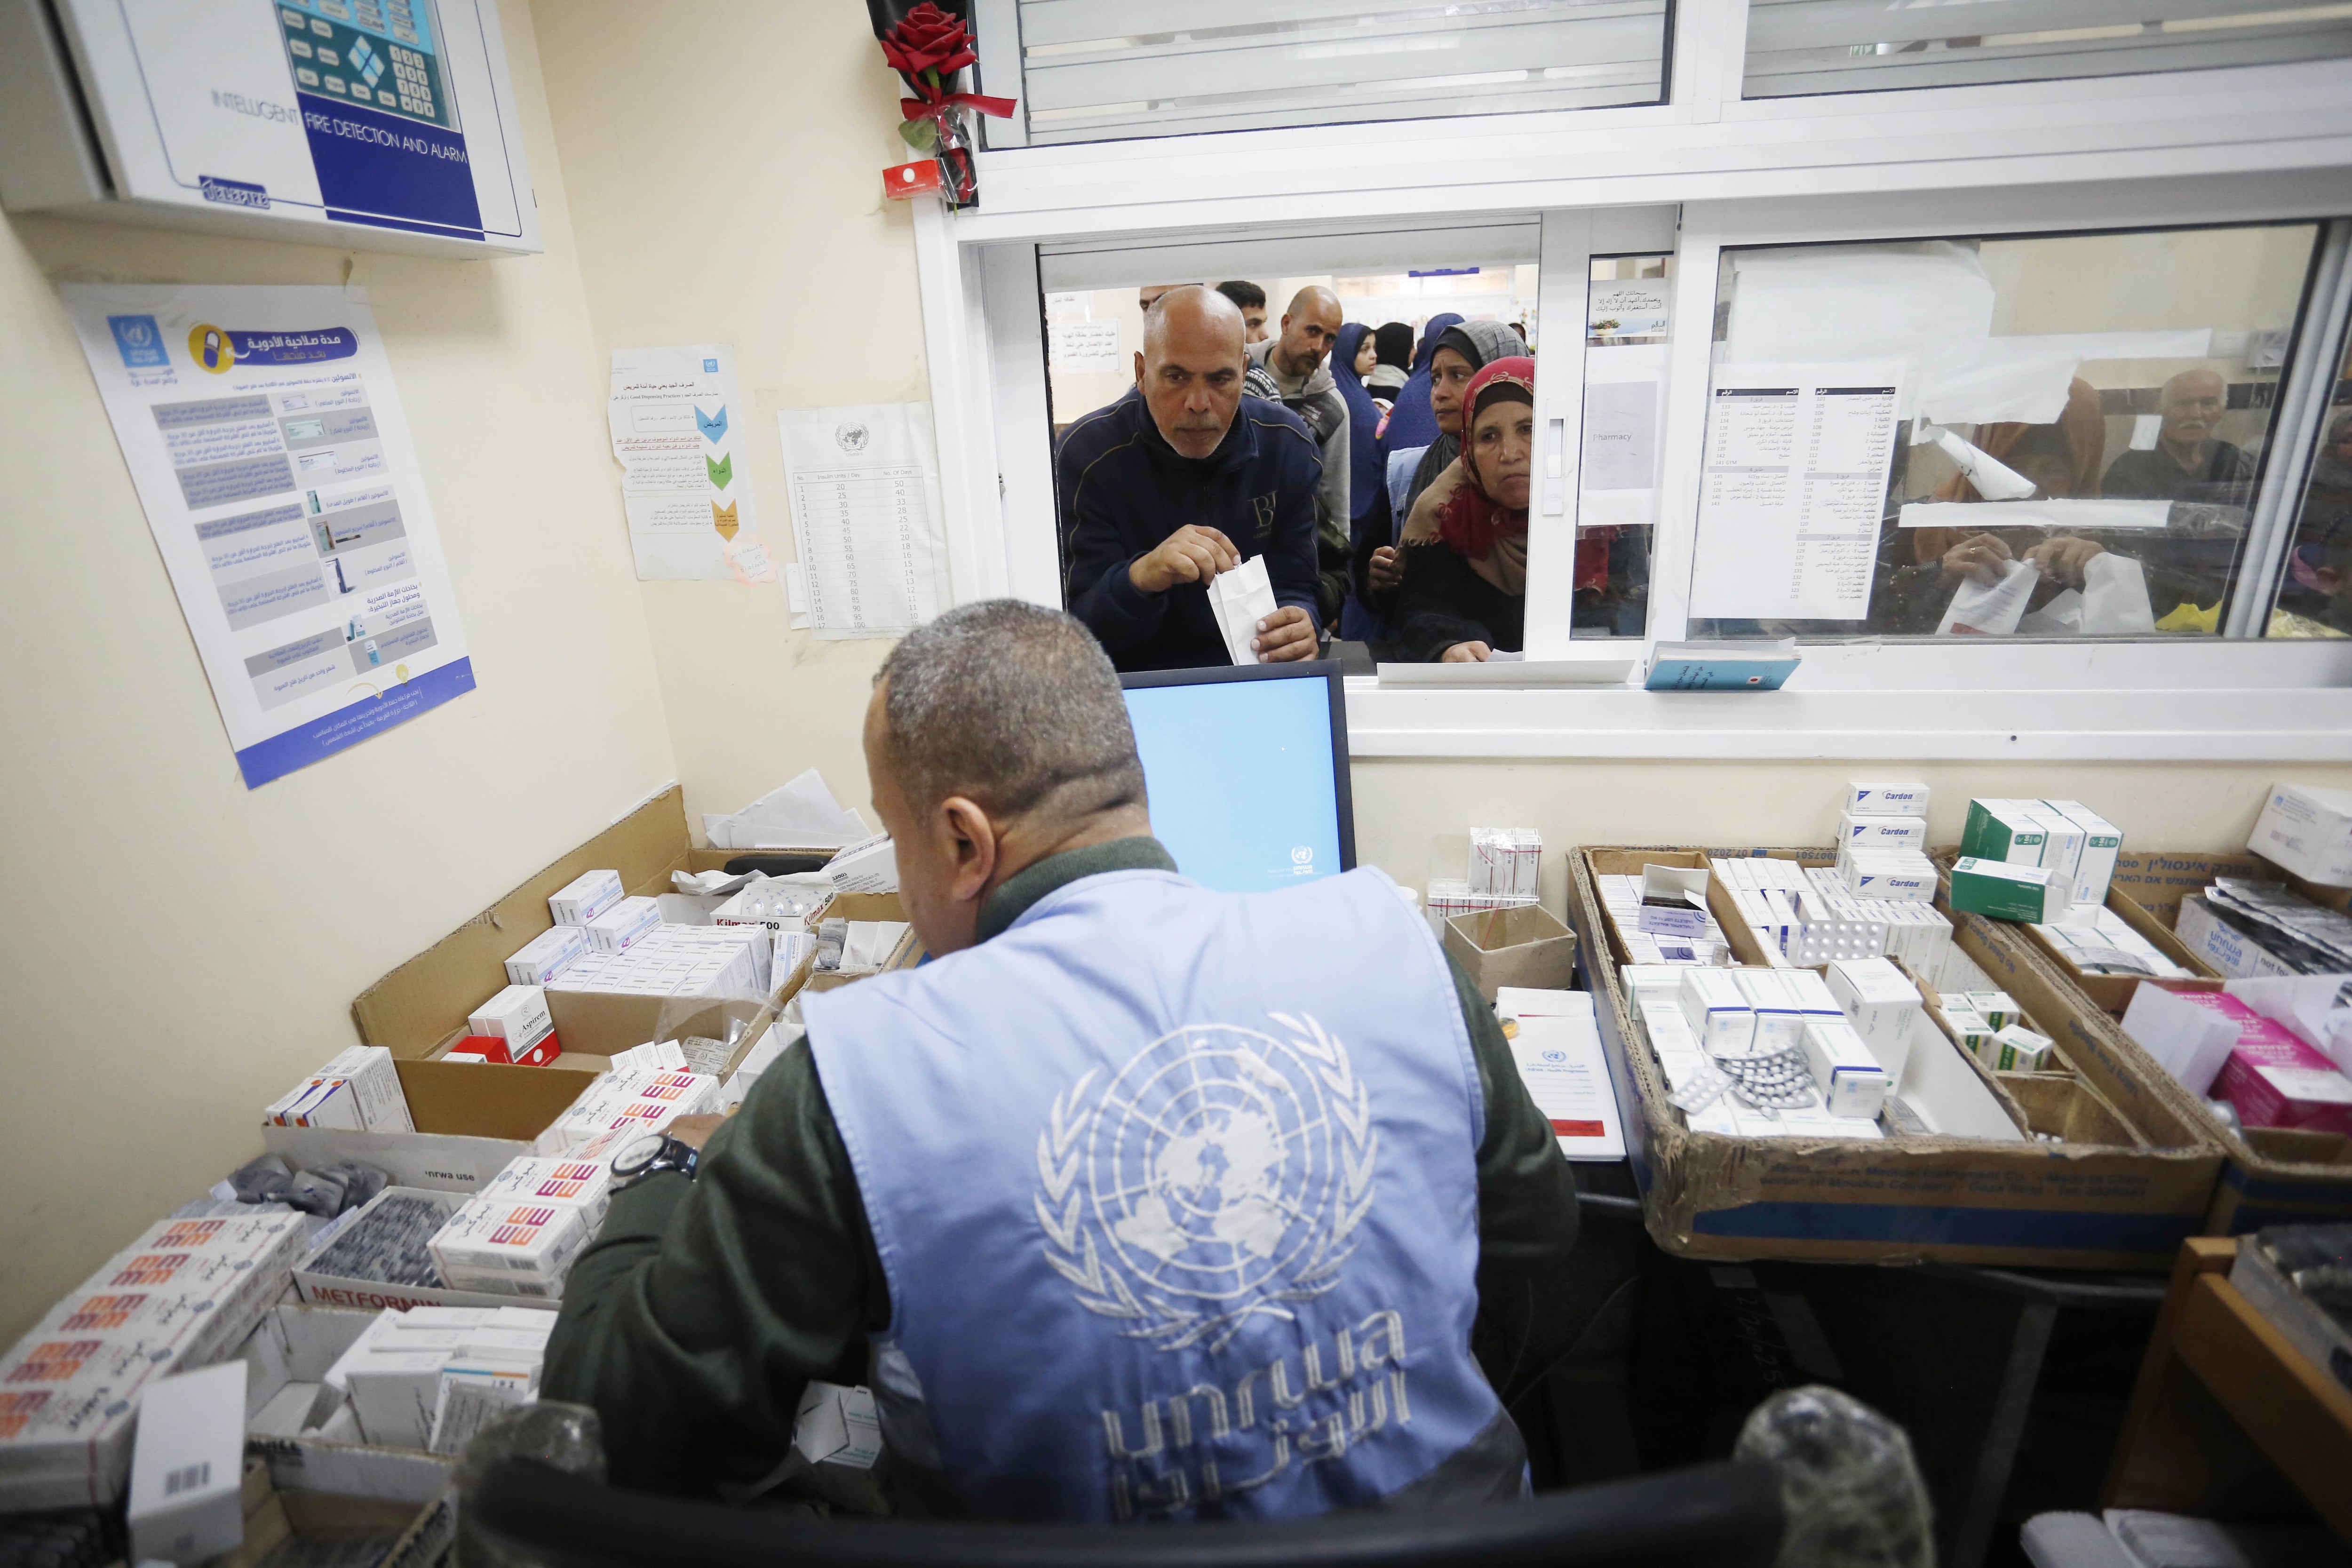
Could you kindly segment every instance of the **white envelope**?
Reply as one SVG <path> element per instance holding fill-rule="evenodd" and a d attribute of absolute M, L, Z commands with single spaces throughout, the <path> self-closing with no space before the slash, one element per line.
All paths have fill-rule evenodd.
<path fill-rule="evenodd" d="M 1238 567 L 1215 576 L 1208 585 L 1208 595 L 1234 664 L 1251 665 L 1261 661 L 1250 645 L 1257 634 L 1257 622 L 1273 615 L 1277 608 L 1263 554 L 1246 559 Z"/>

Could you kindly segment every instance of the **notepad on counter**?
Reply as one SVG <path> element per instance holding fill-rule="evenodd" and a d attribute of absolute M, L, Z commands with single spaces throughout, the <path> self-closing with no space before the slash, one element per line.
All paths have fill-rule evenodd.
<path fill-rule="evenodd" d="M 1645 686 L 1649 690 L 1778 690 L 1801 663 L 1794 637 L 1777 640 L 1664 642 L 1655 645 Z"/>
<path fill-rule="evenodd" d="M 1591 992 L 1502 987 L 1497 991 L 1496 1014 L 1506 1024 L 1516 1064 L 1534 1102 L 1551 1125 L 1565 1157 L 1580 1161 L 1614 1161 L 1626 1153 L 1622 1120 L 1605 1064 Z"/>

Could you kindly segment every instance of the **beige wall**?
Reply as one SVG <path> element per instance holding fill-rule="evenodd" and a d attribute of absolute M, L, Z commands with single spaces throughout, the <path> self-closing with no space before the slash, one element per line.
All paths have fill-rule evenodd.
<path fill-rule="evenodd" d="M 503 19 L 547 248 L 540 258 L 457 262 L 206 237 L 112 225 L 12 217 L 0 236 L 0 319 L 7 321 L 7 375 L 0 388 L 0 469 L 9 475 L 0 541 L 0 864 L 12 903 L 0 919 L 0 1047 L 7 1079 L 0 1141 L 0 1345 L 143 1226 L 257 1152 L 257 1110 L 291 1080 L 355 1038 L 347 1006 L 355 994 L 676 775 L 604 435 L 603 392 L 525 6 L 509 4 Z M 55 280 L 339 284 L 367 288 L 419 452 L 479 684 L 478 691 L 258 791 L 247 792 L 81 353 L 51 287 Z"/>
<path fill-rule="evenodd" d="M 897 79 L 882 62 L 862 8 L 835 0 L 722 0 L 690 10 L 621 0 L 544 0 L 533 7 L 549 101 L 563 160 L 598 367 L 615 347 L 725 341 L 736 347 L 739 382 L 752 411 L 749 469 L 763 532 L 782 559 L 792 556 L 790 508 L 775 419 L 779 409 L 929 399 L 908 207 L 882 197 L 881 169 L 913 156 L 898 136 Z M 733 810 L 809 765 L 819 766 L 845 805 L 866 803 L 857 722 L 882 642 L 823 642 L 791 629 L 782 587 L 665 581 L 640 585 L 689 815 Z M 597 479 L 615 489 L 618 471 L 605 456 Z"/>

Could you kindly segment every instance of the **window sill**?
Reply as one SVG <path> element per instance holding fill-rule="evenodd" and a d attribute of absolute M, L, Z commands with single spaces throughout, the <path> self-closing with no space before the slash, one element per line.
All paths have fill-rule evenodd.
<path fill-rule="evenodd" d="M 1923 646 L 1813 645 L 1790 688 L 1777 692 L 1653 693 L 1635 686 L 1533 689 L 1383 689 L 1370 677 L 1347 681 L 1350 754 L 1356 757 L 1686 758 L 1696 760 L 2352 762 L 2352 642 L 2315 644 L 2206 644 L 2200 647 L 2121 643 L 2080 647 L 2038 643 L 1962 650 Z"/>

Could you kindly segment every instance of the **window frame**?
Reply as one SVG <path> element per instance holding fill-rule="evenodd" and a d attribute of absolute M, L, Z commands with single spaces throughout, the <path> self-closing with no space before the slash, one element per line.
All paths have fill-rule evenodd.
<path fill-rule="evenodd" d="M 2344 61 L 1742 100 L 1747 0 L 1677 0 L 1666 103 L 1636 108 L 1231 132 L 986 151 L 977 156 L 982 206 L 954 215 L 922 202 L 912 212 L 953 591 L 958 602 L 1003 594 L 1060 605 L 1041 301 L 1040 247 L 1126 248 L 1217 236 L 1259 239 L 1536 216 L 1540 225 L 1538 438 L 1580 431 L 1583 346 L 1582 301 L 1591 257 L 1654 249 L 1676 254 L 1662 482 L 1645 647 L 1685 629 L 1717 264 L 1725 247 L 2336 219 L 2352 216 L 2352 99 Z M 2352 643 L 2181 638 L 2169 642 L 1813 643 L 1791 691 L 1718 697 L 1606 690 L 1401 690 L 1350 681 L 1351 748 L 1357 756 L 1637 756 L 2352 761 Z M 1598 653 L 1588 638 L 1569 639 L 1559 515 L 1544 510 L 1549 487 L 1573 487 L 1580 441 L 1565 440 L 1557 471 L 1539 458 L 1530 546 L 1530 656 Z M 2317 342 L 2326 313 L 2352 308 L 2352 266 L 2344 268 L 2334 301 L 2306 300 L 2293 351 L 2299 370 L 2341 345 Z M 2285 552 L 2283 529 L 2260 542 L 2273 577 Z"/>

